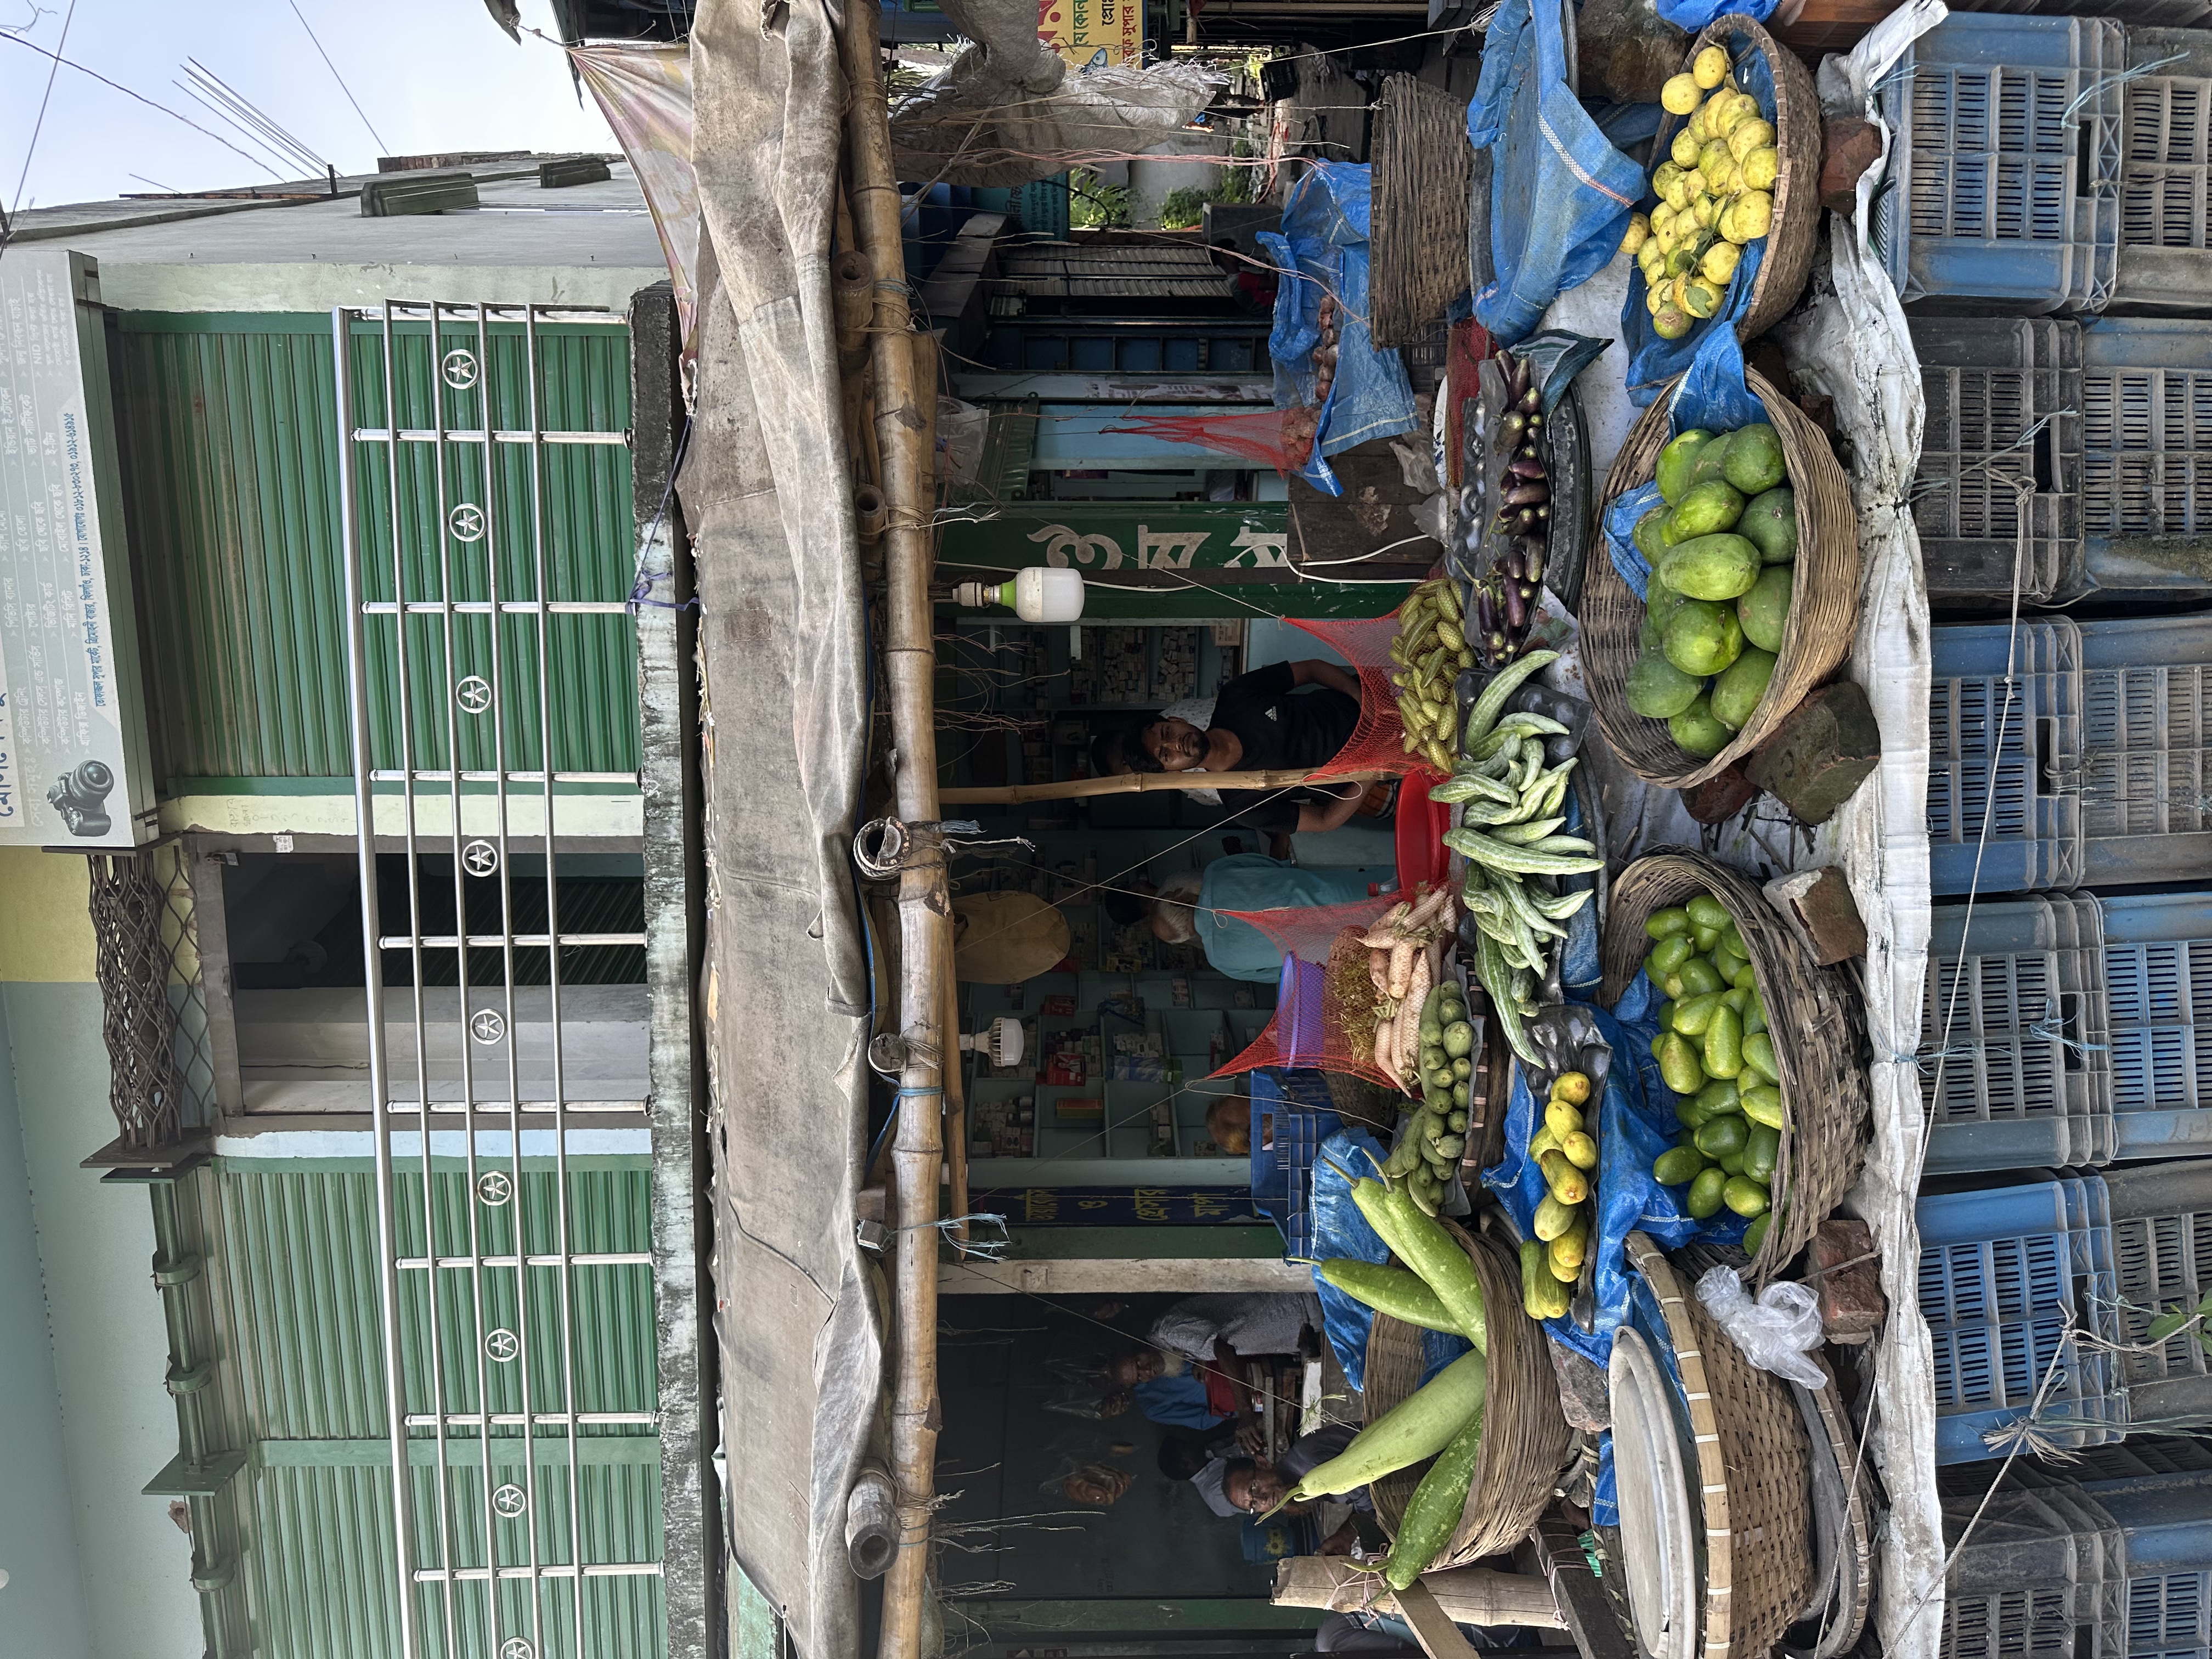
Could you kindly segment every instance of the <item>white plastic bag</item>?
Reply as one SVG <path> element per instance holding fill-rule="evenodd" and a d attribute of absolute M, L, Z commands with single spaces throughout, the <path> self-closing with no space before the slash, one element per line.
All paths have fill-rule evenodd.
<path fill-rule="evenodd" d="M 1697 1285 L 1698 1297 L 1736 1346 L 1756 1365 L 1810 1389 L 1821 1388 L 1827 1379 L 1825 1371 L 1807 1356 L 1824 1340 L 1815 1293 L 1802 1284 L 1779 1281 L 1770 1283 L 1755 1301 L 1747 1294 L 1735 1270 L 1721 1265 L 1703 1274 Z"/>

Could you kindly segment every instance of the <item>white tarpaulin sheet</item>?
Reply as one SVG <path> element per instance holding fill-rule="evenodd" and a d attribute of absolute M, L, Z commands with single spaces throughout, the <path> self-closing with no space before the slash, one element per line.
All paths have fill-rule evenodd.
<path fill-rule="evenodd" d="M 1929 878 L 1926 815 L 1931 643 L 1919 545 L 1906 499 L 1919 452 L 1923 413 L 1918 365 L 1893 288 L 1865 240 L 1879 168 L 1861 179 L 1856 226 L 1831 217 L 1832 264 L 1814 275 L 1811 301 L 1775 331 L 1798 379 L 1830 396 L 1853 458 L 1852 483 L 1863 558 L 1860 623 L 1847 675 L 1866 690 L 1882 736 L 1881 767 L 1810 841 L 1771 798 L 1760 797 L 1741 817 L 1710 829 L 1688 817 L 1676 793 L 1647 787 L 1613 763 L 1601 744 L 1584 752 L 1601 780 L 1612 856 L 1621 861 L 1667 844 L 1695 847 L 1761 878 L 1832 865 L 1844 870 L 1869 931 L 1863 986 L 1871 1052 L 1872 1136 L 1862 1178 L 1844 1206 L 1872 1228 L 1890 1314 L 1875 1354 L 1874 1411 L 1866 1437 L 1887 1510 L 1878 1533 L 1877 1631 L 1887 1659 L 1934 1659 L 1941 1633 L 1943 1544 L 1934 1480 L 1935 1412 L 1929 1334 L 1918 1311 L 1916 1200 L 1927 1136 L 1917 1059 L 1929 929 Z M 1875 114 L 1866 94 L 1914 38 L 1947 15 L 1940 0 L 1918 0 L 1879 25 L 1849 59 L 1831 59 L 1821 82 L 1832 112 Z M 1589 425 L 1593 479 L 1601 480 L 1639 411 L 1626 401 L 1626 356 L 1617 340 L 1577 382 Z M 1617 337 L 1630 261 L 1624 255 L 1588 284 L 1559 296 L 1544 324 L 1598 337 Z M 1579 692 L 1571 662 L 1546 675 Z"/>

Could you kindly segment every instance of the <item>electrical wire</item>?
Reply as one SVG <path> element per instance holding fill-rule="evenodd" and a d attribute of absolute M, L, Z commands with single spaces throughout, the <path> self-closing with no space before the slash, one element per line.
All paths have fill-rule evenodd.
<path fill-rule="evenodd" d="M 66 58 L 10 33 L 0 30 L 0 38 L 21 45 L 52 60 L 57 65 L 68 67 L 179 122 L 206 136 L 275 178 L 282 177 L 258 158 L 188 117 L 112 80 L 79 63 Z"/>
<path fill-rule="evenodd" d="M 39 141 L 61 60 L 57 55 L 49 74 L 13 198 L 14 206 L 4 215 L 0 215 L 0 256 L 3 256 L 8 243 L 12 240 L 14 217 L 21 212 L 27 176 Z M 64 46 L 73 20 L 76 0 L 71 0 L 62 28 L 58 46 Z"/>
<path fill-rule="evenodd" d="M 380 153 L 387 152 L 389 148 L 382 139 L 321 43 L 295 0 L 289 0 L 291 8 L 329 70 L 375 142 Z"/>

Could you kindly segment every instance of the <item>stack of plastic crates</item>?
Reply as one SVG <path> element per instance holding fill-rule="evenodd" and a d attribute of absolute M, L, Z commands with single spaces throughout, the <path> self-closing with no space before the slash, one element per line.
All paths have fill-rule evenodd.
<path fill-rule="evenodd" d="M 2081 560 L 2081 329 L 2064 319 L 1915 318 L 1909 324 L 1922 374 L 1926 420 L 1911 499 L 1929 597 L 1938 602 L 2006 605 L 2016 578 L 2022 602 L 2047 602 Z"/>
<path fill-rule="evenodd" d="M 2212 1165 L 2177 1161 L 2113 1169 L 2102 1175 L 2061 1176 L 1972 1192 L 1923 1194 L 1916 1208 L 1921 1238 L 1917 1299 L 1930 1331 L 1937 1414 L 1936 1462 L 1943 1465 L 1998 1456 L 2028 1430 L 2028 1444 L 2068 1451 L 2118 1441 L 2131 1429 L 2146 1433 L 2212 1424 L 2212 1383 L 2200 1321 L 2154 1346 L 2146 1340 L 2151 1322 L 2173 1306 L 2192 1310 L 2212 1284 Z"/>
<path fill-rule="evenodd" d="M 2102 1185 L 2093 1176 L 2057 1178 L 1980 1191 L 1922 1195 L 1916 1208 L 1920 1238 L 1918 1302 L 1930 1334 L 1936 1413 L 1936 1462 L 1947 1463 L 1983 1461 L 2030 1421 L 2042 1443 L 2069 1449 L 2119 1438 L 2126 1420 L 2106 1346 L 2116 1334 L 2110 1229 L 2104 1218 Z"/>
<path fill-rule="evenodd" d="M 2212 120 L 2212 33 L 2194 29 L 2129 27 L 2124 56 L 2131 77 L 2120 91 L 2124 102 L 2118 271 L 2112 303 L 2131 307 L 2201 310 L 2212 304 L 2212 257 L 2208 254 L 2208 219 L 2212 217 L 2212 147 L 2208 147 L 2208 120 Z"/>
<path fill-rule="evenodd" d="M 2102 309 L 2112 291 L 2119 242 L 2124 27 L 2112 19 L 1954 14 L 1919 38 L 1881 85 L 1881 112 L 1893 133 L 1889 185 L 1876 198 L 1873 236 L 1902 300 L 1972 300 L 1974 310 L 2033 313 Z"/>
<path fill-rule="evenodd" d="M 2055 1659 L 2205 1659 L 2212 1650 L 2212 1482 L 2202 1449 L 2187 1442 L 2160 1442 L 2149 1458 L 2126 1457 L 2126 1447 L 2096 1448 L 2062 1469 L 2046 1469 L 2022 1458 L 2002 1473 L 1995 1463 L 1952 1468 L 1938 1475 L 1947 1543 L 1954 1550 L 1946 1577 L 1946 1609 L 1941 1650 L 1946 1659 L 2051 1655 Z"/>
<path fill-rule="evenodd" d="M 2212 568 L 2180 538 L 2212 534 L 2212 321 L 2160 318 L 2103 318 L 2081 326 L 2079 524 L 2082 538 L 2081 570 L 2061 580 L 2059 598 L 2069 600 L 2093 592 L 2203 592 L 2212 586 Z M 2196 251 L 2188 255 L 2202 284 L 2199 305 L 2212 306 L 2212 255 Z M 2200 160 L 2212 113 L 2212 84 L 2195 108 Z M 2212 205 L 2206 198 L 2205 168 L 2197 166 L 2197 235 Z"/>
<path fill-rule="evenodd" d="M 2008 625 L 1946 625 L 1935 629 L 1928 805 L 1932 890 L 1942 895 L 2179 881 L 2212 876 L 2212 618 L 2184 617 L 2077 624 L 2065 618 L 2039 618 Z"/>
<path fill-rule="evenodd" d="M 1275 1221 L 1285 1241 L 1285 1256 L 1302 1257 L 1311 1255 L 1311 1173 L 1322 1143 L 1340 1127 L 1340 1119 L 1331 1101 L 1325 1075 L 1318 1071 L 1267 1069 L 1250 1073 L 1250 1179 L 1254 1204 Z"/>
<path fill-rule="evenodd" d="M 1931 1125 L 1926 1168 L 1939 1174 L 2044 1166 L 2092 1167 L 2136 1159 L 2212 1155 L 2212 892 L 2112 896 L 2058 893 L 1937 907 L 1933 915 L 1919 1056 Z"/>

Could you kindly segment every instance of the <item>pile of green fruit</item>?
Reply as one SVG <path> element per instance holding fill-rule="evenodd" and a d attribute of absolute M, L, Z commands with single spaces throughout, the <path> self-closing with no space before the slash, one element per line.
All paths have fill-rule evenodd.
<path fill-rule="evenodd" d="M 1663 1186 L 1687 1188 L 1683 1206 L 1700 1221 L 1726 1207 L 1753 1221 L 1742 1247 L 1754 1255 L 1766 1235 L 1775 1198 L 1771 1188 L 1787 1114 L 1767 1016 L 1740 930 L 1723 904 L 1710 894 L 1699 893 L 1684 906 L 1659 910 L 1644 925 L 1653 943 L 1644 971 L 1668 999 L 1657 1009 L 1658 1032 L 1650 1046 L 1668 1088 L 1680 1098 L 1675 1115 L 1684 1128 L 1676 1146 L 1654 1160 L 1653 1175 Z"/>
<path fill-rule="evenodd" d="M 1383 1172 L 1400 1182 L 1425 1214 L 1434 1215 L 1466 1145 L 1476 1031 L 1457 983 L 1447 980 L 1430 991 L 1419 1011 L 1419 1079 L 1423 1097 Z"/>
<path fill-rule="evenodd" d="M 1651 567 L 1638 659 L 1626 678 L 1626 699 L 1635 714 L 1667 721 L 1674 744 L 1700 758 L 1717 755 L 1748 721 L 1764 696 L 1776 665 L 1791 606 L 1798 535 L 1796 501 L 1778 432 L 1763 421 L 1718 434 L 1694 428 L 1678 434 L 1662 452 L 1656 473 L 1662 501 L 1634 526 L 1633 540 Z"/>

